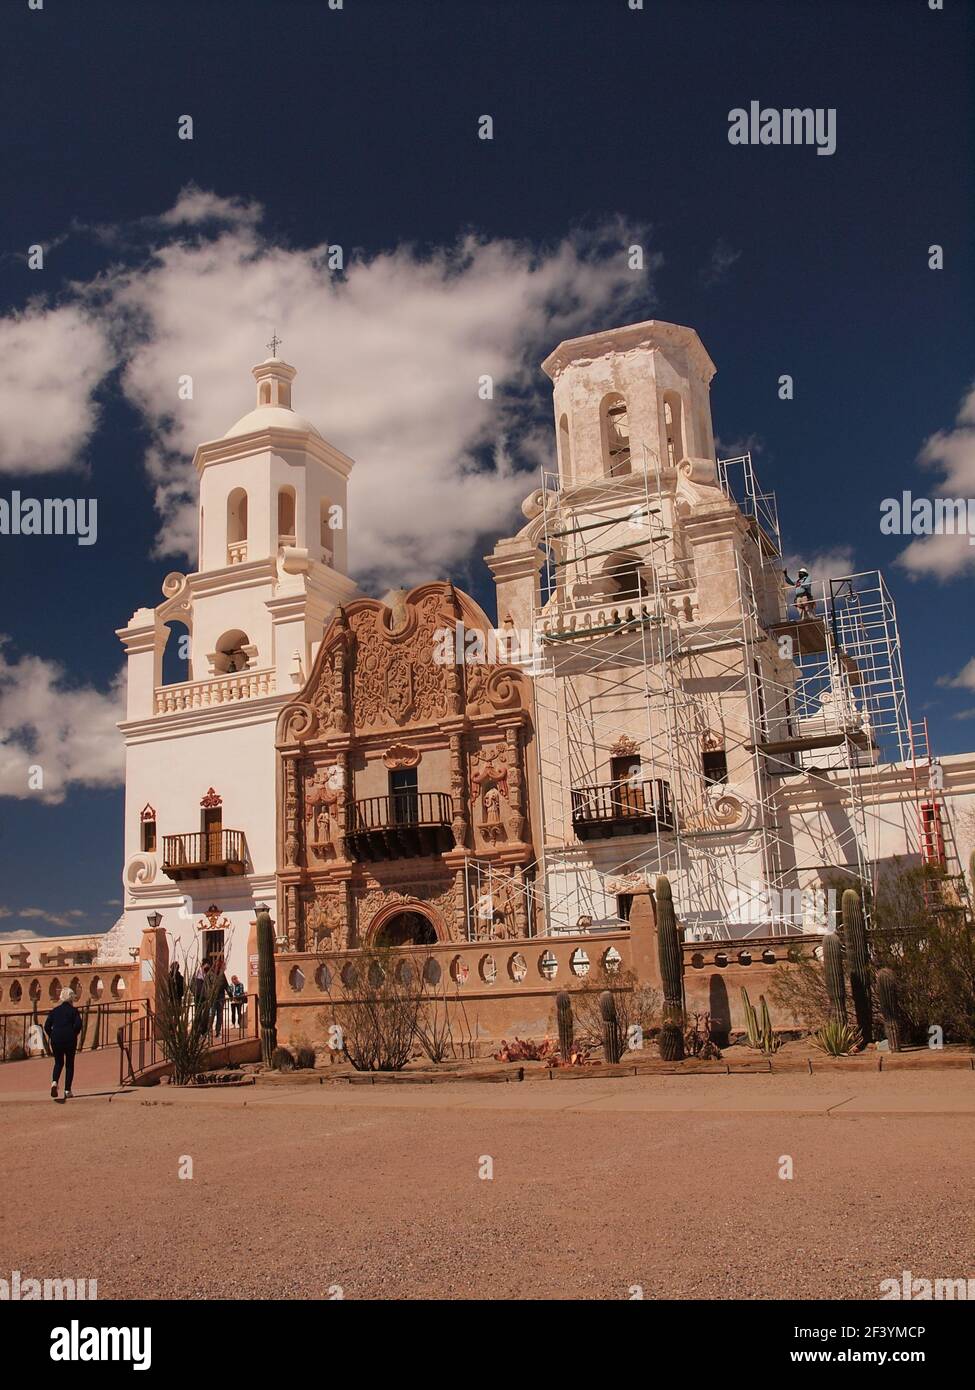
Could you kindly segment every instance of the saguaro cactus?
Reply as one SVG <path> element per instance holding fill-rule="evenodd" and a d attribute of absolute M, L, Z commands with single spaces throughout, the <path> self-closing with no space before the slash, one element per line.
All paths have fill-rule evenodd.
<path fill-rule="evenodd" d="M 568 991 L 560 990 L 556 997 L 557 1020 L 560 1056 L 563 1064 L 567 1064 L 571 1061 L 574 1030 L 572 1004 Z"/>
<path fill-rule="evenodd" d="M 604 1054 L 607 1062 L 614 1064 L 619 1063 L 623 1049 L 615 998 L 611 991 L 607 990 L 600 993 L 599 1002 L 602 1024 L 602 1033 Z"/>
<path fill-rule="evenodd" d="M 872 1041 L 872 1007 L 869 954 L 862 904 L 859 892 L 849 888 L 842 894 L 842 915 L 849 961 L 850 983 L 857 1023 L 864 1045 Z"/>
<path fill-rule="evenodd" d="M 830 932 L 823 939 L 823 954 L 826 986 L 829 999 L 829 1018 L 838 1024 L 846 1023 L 846 992 L 844 972 L 842 944 L 836 932 Z"/>
<path fill-rule="evenodd" d="M 684 1055 L 683 1042 L 683 957 L 681 937 L 676 919 L 670 881 L 665 875 L 656 879 L 655 895 L 657 926 L 658 959 L 663 989 L 663 1023 L 658 1040 L 661 1056 L 666 1060 L 682 1060 Z"/>
<path fill-rule="evenodd" d="M 878 1002 L 884 1019 L 885 1031 L 890 1050 L 894 1052 L 900 1051 L 902 1046 L 902 1019 L 896 975 L 892 969 L 885 967 L 877 973 Z"/>
<path fill-rule="evenodd" d="M 261 1038 L 261 1052 L 263 1064 L 270 1068 L 272 1056 L 277 1046 L 276 1024 L 277 1008 L 273 926 L 268 908 L 264 905 L 259 905 L 256 918 L 256 926 L 258 957 L 258 1003 Z"/>

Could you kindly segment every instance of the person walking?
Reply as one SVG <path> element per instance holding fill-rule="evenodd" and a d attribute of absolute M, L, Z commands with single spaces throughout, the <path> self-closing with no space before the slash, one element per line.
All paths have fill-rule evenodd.
<path fill-rule="evenodd" d="M 212 1026 L 215 1036 L 219 1038 L 222 1032 L 223 1008 L 224 1000 L 232 997 L 232 992 L 225 973 L 223 956 L 218 956 L 214 962 L 214 966 L 209 978 L 210 1000 L 212 1015 Z"/>
<path fill-rule="evenodd" d="M 59 1003 L 48 1015 L 44 1024 L 44 1031 L 50 1041 L 54 1056 L 54 1065 L 51 1089 L 51 1098 L 56 1100 L 58 1096 L 58 1085 L 63 1069 L 65 1077 L 64 1099 L 73 1098 L 72 1088 L 77 1040 L 82 1028 L 82 1017 L 74 1003 L 74 993 L 69 987 L 60 991 Z"/>

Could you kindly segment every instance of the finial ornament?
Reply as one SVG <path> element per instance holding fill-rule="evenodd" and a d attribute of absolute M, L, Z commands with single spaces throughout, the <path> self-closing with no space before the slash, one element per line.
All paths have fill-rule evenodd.
<path fill-rule="evenodd" d="M 277 348 L 281 345 L 283 340 L 281 340 L 277 337 L 276 332 L 272 334 L 272 338 L 266 345 L 270 351 L 272 358 L 277 356 Z"/>

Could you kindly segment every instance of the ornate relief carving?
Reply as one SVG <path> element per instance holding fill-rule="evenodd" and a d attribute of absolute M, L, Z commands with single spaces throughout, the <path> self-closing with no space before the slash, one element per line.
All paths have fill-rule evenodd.
<path fill-rule="evenodd" d="M 338 847 L 343 827 L 340 812 L 342 805 L 342 790 L 345 774 L 340 760 L 330 766 L 309 767 L 304 773 L 304 793 L 306 844 L 313 854 L 320 859 L 338 856 Z"/>
<path fill-rule="evenodd" d="M 301 829 L 298 814 L 298 783 L 295 759 L 289 757 L 284 763 L 285 808 L 284 839 L 285 862 L 288 867 L 298 867 L 301 849 Z"/>
<path fill-rule="evenodd" d="M 610 750 L 612 756 L 617 757 L 626 757 L 636 755 L 639 751 L 640 745 L 638 741 L 626 735 L 622 735 L 613 745 Z"/>
<path fill-rule="evenodd" d="M 472 914 L 476 941 L 517 939 L 525 935 L 519 908 L 524 906 L 519 874 L 500 871 L 491 874 L 489 888 L 485 889 L 474 901 Z"/>
<path fill-rule="evenodd" d="M 445 625 L 441 594 L 429 594 L 411 609 L 412 629 L 406 623 L 404 636 L 395 638 L 381 622 L 380 613 L 374 609 L 365 609 L 354 614 L 350 622 L 356 643 L 353 702 L 353 716 L 356 729 L 404 723 L 409 719 L 419 722 L 434 722 L 448 714 L 446 667 L 435 661 L 435 633 Z"/>
<path fill-rule="evenodd" d="M 419 750 L 405 743 L 393 743 L 385 752 L 382 760 L 387 769 L 391 770 L 412 768 L 418 766 L 421 760 L 421 754 Z"/>
<path fill-rule="evenodd" d="M 348 942 L 348 910 L 344 888 L 335 893 L 319 889 L 310 896 L 306 894 L 301 901 L 306 949 L 314 949 L 320 952 L 346 949 Z"/>
<path fill-rule="evenodd" d="M 463 920 L 458 921 L 455 909 L 455 883 L 453 879 L 442 879 L 435 881 L 423 881 L 404 884 L 403 890 L 397 889 L 374 888 L 354 894 L 356 942 L 349 944 L 363 945 L 371 923 L 381 910 L 392 904 L 416 901 L 435 907 L 441 915 L 452 940 L 462 938 L 464 927 Z"/>
<path fill-rule="evenodd" d="M 201 800 L 200 804 L 201 808 L 212 809 L 222 805 L 222 797 L 216 793 L 212 785 L 208 790 L 206 794 Z"/>
<path fill-rule="evenodd" d="M 487 713 L 519 707 L 519 674 L 508 667 L 493 667 L 478 663 L 473 663 L 464 667 L 466 683 L 466 709 L 469 714 Z"/>

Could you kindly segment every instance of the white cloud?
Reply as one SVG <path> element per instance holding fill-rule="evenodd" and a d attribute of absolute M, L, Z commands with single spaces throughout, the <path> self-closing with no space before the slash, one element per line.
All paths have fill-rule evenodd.
<path fill-rule="evenodd" d="M 8 660 L 2 647 L 6 639 L 0 638 L 0 794 L 17 798 L 36 798 L 50 805 L 63 802 L 68 786 L 106 787 L 122 783 L 123 745 L 116 723 L 123 715 L 123 676 L 118 676 L 107 694 L 88 686 L 70 686 L 60 665 L 29 654 L 18 661 Z M 31 789 L 29 768 L 39 765 L 43 774 L 43 789 Z"/>
<path fill-rule="evenodd" d="M 0 394 L 0 473 L 43 474 L 78 465 L 78 456 L 95 428 L 98 411 L 92 393 L 114 361 L 104 332 L 81 307 L 72 304 L 49 308 L 34 303 L 26 312 L 0 319 L 0 359 L 4 364 Z"/>
<path fill-rule="evenodd" d="M 973 657 L 966 664 L 954 677 L 943 676 L 938 678 L 937 685 L 950 688 L 958 688 L 970 690 L 975 690 L 975 657 Z"/>
<path fill-rule="evenodd" d="M 163 243 L 149 264 L 102 279 L 90 297 L 128 326 L 123 388 L 149 421 L 154 442 L 146 461 L 162 520 L 159 554 L 194 556 L 196 478 L 189 465 L 197 442 L 219 436 L 254 405 L 251 366 L 266 355 L 265 343 L 275 329 L 283 338 L 282 354 L 299 369 L 294 403 L 331 441 L 358 461 L 350 489 L 349 539 L 353 570 L 376 585 L 440 577 L 466 560 L 475 544 L 509 526 L 518 503 L 534 487 L 537 449 L 533 416 L 544 396 L 538 360 L 562 338 L 643 316 L 652 286 L 647 275 L 629 270 L 625 252 L 635 233 L 615 224 L 588 236 L 578 232 L 543 252 L 521 243 L 466 236 L 454 246 L 426 253 L 407 245 L 366 258 L 345 247 L 345 275 L 328 270 L 326 246 L 293 251 L 263 241 L 246 210 L 212 236 Z M 189 189 L 175 206 L 202 218 L 207 207 L 235 210 L 235 202 Z M 193 401 L 177 400 L 177 380 L 186 373 L 194 377 Z M 494 400 L 478 399 L 481 377 L 494 378 Z"/>
<path fill-rule="evenodd" d="M 801 564 L 807 569 L 814 582 L 844 576 L 855 572 L 855 563 L 853 547 L 845 545 L 809 554 L 790 553 L 783 557 L 783 566 L 792 575 Z"/>
<path fill-rule="evenodd" d="M 933 489 L 933 496 L 962 499 L 975 498 L 975 385 L 966 394 L 959 408 L 954 429 L 936 432 L 926 441 L 918 457 L 921 467 L 940 471 L 942 476 Z M 975 571 L 975 546 L 970 545 L 968 535 L 943 534 L 916 538 L 898 555 L 896 563 L 914 577 L 929 577 L 944 582 Z"/>
<path fill-rule="evenodd" d="M 226 198 L 198 187 L 195 183 L 190 183 L 182 189 L 174 206 L 157 219 L 163 226 L 196 225 L 209 221 L 216 221 L 237 224 L 249 224 L 259 222 L 263 211 L 259 204 L 236 198 Z"/>

